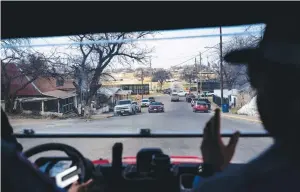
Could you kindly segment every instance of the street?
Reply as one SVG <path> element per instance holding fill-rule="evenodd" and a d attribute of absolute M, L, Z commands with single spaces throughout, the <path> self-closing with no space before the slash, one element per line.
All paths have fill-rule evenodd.
<path fill-rule="evenodd" d="M 165 113 L 148 113 L 147 108 L 143 108 L 140 114 L 129 116 L 120 116 L 99 120 L 86 121 L 81 119 L 61 120 L 54 120 L 50 123 L 26 125 L 20 125 L 14 126 L 14 131 L 19 132 L 24 128 L 30 128 L 34 129 L 36 133 L 123 133 L 137 133 L 140 128 L 150 128 L 153 133 L 202 133 L 204 127 L 206 123 L 213 114 L 213 112 L 207 113 L 193 113 L 190 104 L 186 102 L 183 96 L 180 102 L 170 102 L 170 95 L 156 97 L 156 100 L 164 103 L 165 107 Z M 165 153 L 172 155 L 194 155 L 199 156 L 201 155 L 199 147 L 202 139 L 175 138 L 171 139 L 160 138 L 158 139 L 138 139 L 134 138 L 114 139 L 83 139 L 77 138 L 75 139 L 19 139 L 25 149 L 40 144 L 50 142 L 59 142 L 71 145 L 80 150 L 85 157 L 92 159 L 107 158 L 111 158 L 111 149 L 114 142 L 123 142 L 124 147 L 123 156 L 133 156 L 143 147 L 161 147 Z M 233 161 L 238 162 L 246 162 L 253 158 L 269 146 L 273 141 L 268 138 L 241 138 L 238 144 L 237 150 L 235 155 Z M 248 132 L 262 132 L 263 129 L 260 123 L 237 119 L 233 119 L 222 117 L 221 122 L 221 132 L 231 132 L 238 130 Z M 228 139 L 224 139 L 224 143 L 228 143 Z"/>

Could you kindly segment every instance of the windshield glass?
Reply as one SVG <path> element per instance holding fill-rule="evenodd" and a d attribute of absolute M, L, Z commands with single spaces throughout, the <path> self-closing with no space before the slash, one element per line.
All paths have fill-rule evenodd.
<path fill-rule="evenodd" d="M 150 129 L 152 133 L 167 134 L 177 134 L 181 133 L 196 134 L 202 133 L 207 121 L 211 118 L 216 108 L 220 108 L 224 111 L 221 115 L 221 133 L 233 133 L 236 129 L 243 133 L 265 133 L 256 108 L 256 92 L 250 85 L 247 74 L 247 67 L 243 65 L 230 65 L 223 61 L 223 90 L 221 94 L 220 55 L 220 44 L 223 55 L 231 50 L 241 47 L 256 46 L 263 33 L 264 25 L 246 25 L 242 26 L 222 27 L 222 43 L 220 39 L 220 27 L 164 31 L 147 31 L 143 32 L 92 34 L 73 36 L 3 40 L 5 46 L 1 46 L 2 71 L 1 75 L 1 93 L 2 105 L 8 113 L 9 118 L 16 133 L 23 133 L 24 129 L 33 129 L 36 134 L 136 134 L 142 129 Z M 73 145 L 89 158 L 95 159 L 111 157 L 111 148 L 114 142 L 124 142 L 124 155 L 135 155 L 141 147 L 160 147 L 166 153 L 173 155 L 183 155 L 201 156 L 199 148 L 202 139 L 188 138 L 150 138 L 120 138 L 98 139 L 76 138 L 63 139 L 31 138 L 29 139 L 19 139 L 25 149 L 40 144 L 50 142 L 61 142 Z M 235 155 L 235 160 L 245 161 L 249 160 L 272 143 L 272 139 L 262 138 L 242 138 L 238 145 L 238 150 Z M 194 113 L 195 108 L 191 98 L 205 98 L 211 103 L 207 113 Z M 156 98 L 152 105 L 165 104 L 160 108 L 148 108 L 149 98 Z M 140 103 L 138 107 L 133 105 L 123 106 L 117 106 L 131 104 L 131 100 Z M 210 95 L 202 95 L 206 92 L 214 93 Z M 175 94 L 184 92 L 189 94 Z M 223 102 L 220 101 L 223 94 Z"/>
<path fill-rule="evenodd" d="M 120 105 L 131 104 L 131 101 L 129 100 L 120 100 L 122 101 L 118 101 L 117 104 L 118 105 Z"/>
<path fill-rule="evenodd" d="M 149 105 L 162 105 L 162 103 L 160 102 L 153 102 Z"/>

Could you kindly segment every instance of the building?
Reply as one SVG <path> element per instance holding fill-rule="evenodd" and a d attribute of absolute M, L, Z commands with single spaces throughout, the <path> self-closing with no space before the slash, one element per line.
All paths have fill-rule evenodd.
<path fill-rule="evenodd" d="M 125 90 L 120 89 L 122 88 L 114 87 L 101 87 L 97 92 L 97 98 L 100 104 L 103 103 L 108 104 L 110 109 L 114 109 L 113 108 L 118 100 L 127 99 L 129 98 L 129 95 L 131 95 L 131 91 Z M 105 95 L 105 100 L 102 100 L 100 99 L 102 95 Z"/>
<path fill-rule="evenodd" d="M 34 113 L 38 113 L 44 115 L 58 114 L 61 115 L 73 111 L 75 106 L 77 106 L 77 95 L 73 83 L 73 79 L 58 79 L 51 77 L 40 77 L 32 82 L 30 82 L 31 77 L 23 75 L 22 74 L 16 64 L 8 64 L 6 67 L 6 73 L 11 77 L 15 77 L 10 84 L 10 94 L 14 94 L 19 88 L 20 90 L 16 94 L 15 108 L 25 112 Z M 23 86 L 26 86 L 22 89 L 21 89 Z"/>
<path fill-rule="evenodd" d="M 130 91 L 131 95 L 144 94 L 146 95 L 150 93 L 150 88 L 149 84 L 116 84 L 112 85 L 103 85 L 103 87 L 117 87 L 124 91 Z"/>

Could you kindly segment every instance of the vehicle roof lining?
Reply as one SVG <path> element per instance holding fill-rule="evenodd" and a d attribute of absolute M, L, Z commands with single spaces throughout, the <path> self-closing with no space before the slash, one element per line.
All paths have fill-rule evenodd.
<path fill-rule="evenodd" d="M 240 25 L 249 24 L 266 23 L 271 20 L 278 18 L 278 11 L 282 11 L 283 8 L 296 9 L 292 2 L 288 4 L 284 2 L 171 2 L 118 2 L 117 4 L 114 2 L 12 2 L 2 2 L 2 28 L 1 26 L 2 39 L 22 37 L 38 37 L 61 36 L 91 33 L 112 32 L 121 32 L 159 30 L 166 30 L 196 28 Z M 272 4 L 272 9 L 265 9 Z M 117 13 L 122 17 L 118 17 L 113 13 Z"/>

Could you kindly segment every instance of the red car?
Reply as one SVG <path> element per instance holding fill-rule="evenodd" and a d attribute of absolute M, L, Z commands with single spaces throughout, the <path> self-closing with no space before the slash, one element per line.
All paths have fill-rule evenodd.
<path fill-rule="evenodd" d="M 207 103 L 203 101 L 198 101 L 194 104 L 193 108 L 193 112 L 199 112 L 197 111 L 205 112 L 207 113 L 209 109 L 209 107 Z"/>

